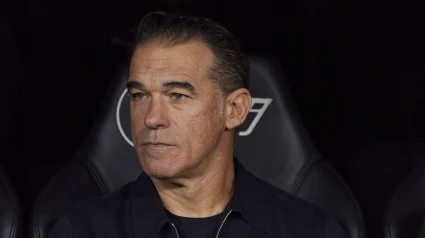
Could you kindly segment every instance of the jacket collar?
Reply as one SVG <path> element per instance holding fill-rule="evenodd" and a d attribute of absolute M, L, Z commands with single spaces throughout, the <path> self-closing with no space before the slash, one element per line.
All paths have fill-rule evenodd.
<path fill-rule="evenodd" d="M 252 225 L 268 233 L 271 233 L 272 229 L 270 204 L 272 196 L 269 190 L 264 186 L 264 182 L 261 181 L 245 169 L 241 163 L 234 157 L 235 175 L 235 190 L 233 196 L 228 205 L 227 208 L 241 213 L 244 218 Z"/>
<path fill-rule="evenodd" d="M 272 229 L 270 202 L 272 201 L 270 191 L 264 186 L 264 182 L 261 181 L 245 169 L 236 158 L 234 158 L 235 172 L 235 190 L 233 196 L 225 210 L 230 210 L 241 213 L 242 217 L 252 225 L 270 234 Z M 167 223 L 171 223 L 164 209 L 161 201 L 156 189 L 151 179 L 143 172 L 131 187 L 131 201 L 130 210 L 133 227 L 134 236 L 143 238 L 152 237 L 162 229 Z"/>

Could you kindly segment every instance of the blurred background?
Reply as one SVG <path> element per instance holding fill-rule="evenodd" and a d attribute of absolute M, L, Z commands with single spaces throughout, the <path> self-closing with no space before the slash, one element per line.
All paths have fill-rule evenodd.
<path fill-rule="evenodd" d="M 304 122 L 319 150 L 342 176 L 353 190 L 364 210 L 372 238 L 388 200 L 399 183 L 425 152 L 425 13 L 421 1 L 350 1 L 320 0 L 274 1 L 174 0 L 104 1 L 2 0 L 0 4 L 0 63 L 1 133 L 7 135 L 1 145 L 1 164 L 6 168 L 20 195 L 24 209 L 24 214 L 28 214 L 41 189 L 55 173 L 74 153 L 81 144 L 91 126 L 100 104 L 104 98 L 117 63 L 127 54 L 126 47 L 131 38 L 131 30 L 145 13 L 155 10 L 206 16 L 219 21 L 233 32 L 250 55 L 270 55 L 279 59 Z"/>

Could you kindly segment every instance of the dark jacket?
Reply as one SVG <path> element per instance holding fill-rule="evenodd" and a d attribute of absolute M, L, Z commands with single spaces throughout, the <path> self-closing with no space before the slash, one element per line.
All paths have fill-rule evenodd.
<path fill-rule="evenodd" d="M 216 233 L 216 237 L 225 238 L 272 238 L 348 238 L 339 224 L 322 210 L 271 185 L 257 178 L 243 168 L 237 161 L 235 171 L 235 188 L 234 195 L 224 211 L 220 227 Z M 178 233 L 165 212 L 158 194 L 149 177 L 143 173 L 137 180 L 128 184 L 119 190 L 105 197 L 88 199 L 78 203 L 62 215 L 51 231 L 49 238 L 106 238 L 110 237 L 129 238 L 152 238 L 173 237 L 178 238 Z"/>

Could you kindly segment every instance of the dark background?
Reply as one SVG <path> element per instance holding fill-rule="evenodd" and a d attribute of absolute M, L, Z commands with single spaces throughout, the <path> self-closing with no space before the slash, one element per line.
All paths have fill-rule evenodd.
<path fill-rule="evenodd" d="M 364 209 L 371 234 L 375 234 L 387 202 L 397 185 L 425 152 L 425 11 L 420 1 L 365 1 L 307 0 L 274 2 L 269 0 L 247 2 L 218 0 L 198 1 L 184 0 L 140 1 L 69 1 L 35 0 L 21 1 L 3 0 L 0 4 L 0 66 L 2 119 L 1 123 L 2 143 L 0 163 L 7 169 L 21 198 L 25 214 L 29 213 L 32 205 L 41 189 L 54 174 L 75 152 L 88 132 L 114 72 L 115 65 L 125 54 L 123 43 L 130 39 L 130 30 L 147 11 L 158 10 L 203 15 L 219 21 L 234 33 L 248 53 L 275 56 L 280 60 L 300 113 L 318 148 L 350 185 Z"/>

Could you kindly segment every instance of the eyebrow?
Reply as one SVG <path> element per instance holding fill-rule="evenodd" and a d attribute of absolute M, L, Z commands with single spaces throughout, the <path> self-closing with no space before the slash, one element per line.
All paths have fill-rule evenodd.
<path fill-rule="evenodd" d="M 128 82 L 127 83 L 127 90 L 129 90 L 133 88 L 143 90 L 144 87 L 142 83 L 135 81 L 130 81 Z"/>
<path fill-rule="evenodd" d="M 195 88 L 189 82 L 183 81 L 171 81 L 163 83 L 163 87 L 170 89 L 175 88 L 179 88 L 187 90 L 194 94 L 197 94 Z M 145 87 L 144 87 L 143 83 L 142 83 L 135 81 L 129 81 L 127 84 L 127 88 L 129 91 L 132 87 L 133 88 L 141 90 L 144 90 Z"/>

